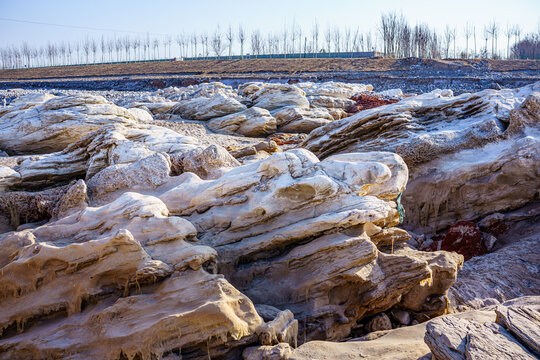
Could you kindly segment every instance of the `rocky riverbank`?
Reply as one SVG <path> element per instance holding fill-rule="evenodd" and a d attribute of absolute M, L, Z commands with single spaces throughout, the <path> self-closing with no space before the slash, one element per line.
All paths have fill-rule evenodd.
<path fill-rule="evenodd" d="M 0 359 L 250 359 L 417 358 L 460 359 L 485 354 L 527 359 L 539 355 L 539 261 L 540 137 L 540 82 L 513 89 L 490 89 L 457 95 L 451 90 L 433 90 L 415 96 L 399 89 L 384 90 L 368 84 L 337 82 L 302 82 L 291 84 L 258 81 L 234 86 L 216 82 L 142 92 L 67 90 L 2 90 L 6 105 L 0 107 L 0 306 Z"/>

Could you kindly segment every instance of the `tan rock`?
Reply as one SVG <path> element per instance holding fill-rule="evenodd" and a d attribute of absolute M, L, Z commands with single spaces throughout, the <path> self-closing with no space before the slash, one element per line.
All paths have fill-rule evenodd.
<path fill-rule="evenodd" d="M 410 171 L 409 186 L 403 197 L 407 227 L 418 232 L 433 232 L 445 228 L 459 220 L 473 221 L 494 212 L 508 211 L 529 203 L 540 185 L 536 171 L 540 160 L 538 130 L 540 115 L 540 82 L 518 89 L 486 90 L 473 94 L 464 94 L 457 96 L 439 91 L 404 99 L 397 103 L 363 111 L 345 119 L 339 120 L 312 131 L 302 145 L 324 159 L 334 153 L 361 151 L 394 151 L 402 156 Z M 515 185 L 506 185 L 506 179 L 518 179 Z"/>
<path fill-rule="evenodd" d="M 303 90 L 293 85 L 270 83 L 265 83 L 260 85 L 254 85 L 258 87 L 256 91 L 252 92 L 252 91 L 247 84 L 246 87 L 238 89 L 240 93 L 247 94 L 247 98 L 252 101 L 253 105 L 257 107 L 272 110 L 286 106 L 309 107 L 309 103 Z"/>
<path fill-rule="evenodd" d="M 183 154 L 173 155 L 171 158 L 173 165 L 175 175 L 178 175 L 184 172 L 190 172 L 195 174 L 203 179 L 217 179 L 233 168 L 240 166 L 240 163 L 226 150 L 224 148 L 217 145 L 212 145 L 206 148 L 196 148 Z"/>
<path fill-rule="evenodd" d="M 75 142 L 60 152 L 25 159 L 17 168 L 21 178 L 17 186 L 25 188 L 33 188 L 53 185 L 62 181 L 68 181 L 74 178 L 83 176 L 88 180 L 100 171 L 111 165 L 131 163 L 159 152 L 170 154 L 176 154 L 186 152 L 197 147 L 198 143 L 194 138 L 182 136 L 171 130 L 162 127 L 150 125 L 140 125 L 129 127 L 117 125 L 107 125 Z"/>
<path fill-rule="evenodd" d="M 182 118 L 196 120 L 206 120 L 231 114 L 245 110 L 246 106 L 242 104 L 237 100 L 220 92 L 218 92 L 208 97 L 204 96 L 198 96 L 179 101 L 178 104 L 169 109 L 167 113 L 178 114 L 182 116 Z"/>
<path fill-rule="evenodd" d="M 87 206 L 87 190 L 86 185 L 83 180 L 78 180 L 66 185 L 34 193 L 30 192 L 10 192 L 0 195 L 0 215 L 6 217 L 14 230 L 21 224 L 44 221 L 42 220 L 57 219 L 69 215 L 74 212 L 83 209 Z"/>
<path fill-rule="evenodd" d="M 463 360 L 471 358 L 480 359 L 524 359 L 531 360 L 535 358 L 531 353 L 512 336 L 510 332 L 503 327 L 493 322 L 481 322 L 451 315 L 447 315 L 430 321 L 426 327 L 425 341 L 433 354 L 437 359 L 446 360 L 451 360 L 458 359 Z"/>
<path fill-rule="evenodd" d="M 249 347 L 244 350 L 241 357 L 245 360 L 285 360 L 289 358 L 292 352 L 292 350 L 288 343 L 280 343 L 273 346 L 266 345 L 254 347 Z"/>
<path fill-rule="evenodd" d="M 186 218 L 196 226 L 201 243 L 212 246 L 219 253 L 219 271 L 255 302 L 290 309 L 298 320 L 306 339 L 320 338 L 339 339 L 347 335 L 360 318 L 386 310 L 408 298 L 403 304 L 430 315 L 444 313 L 447 301 L 430 304 L 428 298 L 443 299 L 447 289 L 455 279 L 463 257 L 446 253 L 420 253 L 404 249 L 389 255 L 379 251 L 369 236 L 376 236 L 381 229 L 397 224 L 398 218 L 394 200 L 406 185 L 407 171 L 401 159 L 392 153 L 363 153 L 338 155 L 321 162 L 306 150 L 293 150 L 275 154 L 264 160 L 230 170 L 219 179 L 206 181 L 187 173 L 180 175 L 178 185 L 160 196 L 172 213 Z M 379 231 L 363 231 L 366 226 L 372 229 L 378 227 Z M 414 289 L 415 296 L 405 296 Z"/>
<path fill-rule="evenodd" d="M 137 123 L 136 117 L 128 110 L 112 104 L 100 96 L 88 95 L 71 95 L 58 97 L 44 96 L 40 98 L 41 102 L 35 101 L 22 106 L 18 103 L 9 106 L 7 111 L 0 118 L 0 139 L 3 149 L 16 153 L 48 153 L 62 150 L 68 145 L 73 143 L 105 125 L 114 124 L 131 126 Z"/>
<path fill-rule="evenodd" d="M 246 110 L 229 115 L 212 119 L 208 121 L 208 126 L 212 131 L 229 134 L 236 134 L 254 137 L 261 137 L 276 132 L 276 119 L 272 116 L 268 110 L 257 107 L 253 107 Z"/>
<path fill-rule="evenodd" d="M 334 119 L 330 113 L 325 109 L 319 108 L 307 108 L 288 106 L 279 109 L 273 112 L 273 115 L 276 119 L 277 127 L 280 132 L 307 133 L 316 128 L 327 124 Z"/>

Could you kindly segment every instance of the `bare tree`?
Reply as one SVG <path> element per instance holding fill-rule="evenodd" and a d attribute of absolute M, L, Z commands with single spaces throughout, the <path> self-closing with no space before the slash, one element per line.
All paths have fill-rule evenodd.
<path fill-rule="evenodd" d="M 359 30 L 357 27 L 352 38 L 352 51 L 358 52 L 360 48 L 360 43 L 359 41 L 360 37 Z"/>
<path fill-rule="evenodd" d="M 182 59 L 184 56 L 184 55 L 182 51 L 183 47 L 184 39 L 184 35 L 180 34 L 176 36 L 175 40 L 179 48 L 180 56 Z"/>
<path fill-rule="evenodd" d="M 32 53 L 30 48 L 27 42 L 23 42 L 22 46 L 21 47 L 21 51 L 23 55 L 26 59 L 26 66 L 29 67 L 31 66 L 30 59 L 31 61 L 31 55 Z"/>
<path fill-rule="evenodd" d="M 96 63 L 96 57 L 98 49 L 98 44 L 95 39 L 92 39 L 91 42 L 90 47 L 91 45 L 91 51 L 93 55 L 93 62 Z"/>
<path fill-rule="evenodd" d="M 488 26 L 488 33 L 491 37 L 492 42 L 491 47 L 492 58 L 496 58 L 497 56 L 496 51 L 497 53 L 497 40 L 499 32 L 499 26 L 494 19 Z"/>
<path fill-rule="evenodd" d="M 507 24 L 505 32 L 505 34 L 507 38 L 507 47 L 506 58 L 509 59 L 510 59 L 510 39 L 513 35 L 514 34 L 514 30 L 512 26 L 509 25 L 511 24 Z"/>
<path fill-rule="evenodd" d="M 366 47 L 368 51 L 374 51 L 375 49 L 372 39 L 372 34 L 370 30 L 366 35 L 365 40 L 366 43 Z"/>
<path fill-rule="evenodd" d="M 197 57 L 198 49 L 198 37 L 196 33 L 193 33 L 191 37 L 192 51 L 192 55 L 193 57 Z"/>
<path fill-rule="evenodd" d="M 89 63 L 89 59 L 88 59 L 90 51 L 91 51 L 91 43 L 89 38 L 87 37 L 82 44 L 82 47 L 86 57 L 85 65 Z M 50 57 L 50 52 L 48 48 L 47 51 Z"/>
<path fill-rule="evenodd" d="M 465 53 L 465 57 L 468 58 L 469 56 L 469 40 L 472 34 L 473 30 L 473 29 L 470 23 L 468 21 L 465 25 L 464 30 L 464 34 L 466 42 Z"/>
<path fill-rule="evenodd" d="M 106 61 L 104 59 L 105 57 L 106 47 L 106 43 L 104 38 L 102 34 L 100 43 L 101 55 L 101 61 L 102 63 Z"/>
<path fill-rule="evenodd" d="M 298 24 L 296 28 L 298 43 L 298 52 L 301 53 L 302 51 L 302 29 Z"/>
<path fill-rule="evenodd" d="M 316 58 L 319 50 L 319 26 L 317 20 L 315 19 L 312 30 L 312 42 L 315 55 Z"/>
<path fill-rule="evenodd" d="M 148 61 L 150 58 L 150 56 L 151 42 L 149 34 L 147 33 L 145 40 L 144 46 L 145 48 L 145 57 Z"/>
<path fill-rule="evenodd" d="M 351 31 L 350 27 L 346 27 L 344 33 L 344 49 L 347 53 L 348 52 L 350 51 L 349 46 L 350 48 L 351 36 Z"/>
<path fill-rule="evenodd" d="M 172 37 L 168 36 L 167 35 L 165 42 L 168 47 L 168 57 L 171 58 L 171 51 Z"/>
<path fill-rule="evenodd" d="M 452 39 L 453 43 L 453 57 L 454 59 L 457 58 L 456 51 L 456 41 L 457 31 L 455 27 L 454 27 L 451 32 Z"/>
<path fill-rule="evenodd" d="M 214 52 L 218 59 L 219 59 L 224 49 L 223 45 L 222 36 L 219 25 L 218 26 L 213 36 L 211 44 L 212 44 L 212 48 Z"/>
<path fill-rule="evenodd" d="M 484 49 L 482 51 L 482 58 L 488 58 L 488 42 L 490 35 L 489 29 L 488 27 L 484 27 L 483 36 L 485 43 Z"/>
<path fill-rule="evenodd" d="M 515 24 L 513 29 L 514 35 L 514 42 L 515 44 L 519 44 L 520 43 L 521 29 L 520 25 Z M 519 58 L 520 58 L 517 53 L 518 52 L 513 51 L 514 55 L 515 56 Z"/>
<path fill-rule="evenodd" d="M 340 27 L 335 27 L 333 33 L 334 51 L 336 52 L 340 52 L 341 46 L 340 48 L 341 42 L 341 32 L 339 28 Z"/>
<path fill-rule="evenodd" d="M 49 59 L 49 64 L 50 66 L 54 65 L 54 59 L 56 51 L 54 44 L 53 44 L 50 42 L 48 42 L 46 49 L 47 55 Z M 85 48 L 85 52 L 89 51 L 89 44 L 87 48 Z M 87 57 L 88 59 L 88 54 Z"/>
<path fill-rule="evenodd" d="M 294 19 L 293 20 L 290 36 L 291 38 L 291 44 L 292 48 L 291 53 L 295 53 L 296 52 L 295 41 L 296 43 L 297 34 L 296 27 L 296 23 Z"/>
<path fill-rule="evenodd" d="M 112 62 L 112 55 L 114 50 L 114 46 L 115 44 L 114 39 L 109 39 L 107 42 L 107 52 L 109 56 L 109 62 Z"/>
<path fill-rule="evenodd" d="M 208 34 L 204 33 L 200 34 L 201 44 L 203 48 L 204 53 L 204 57 L 207 58 L 209 55 L 209 45 L 208 43 L 209 39 Z"/>
<path fill-rule="evenodd" d="M 473 30 L 474 46 L 474 51 L 475 55 L 473 56 L 477 57 L 477 43 L 476 34 L 476 30 L 475 26 L 473 26 Z"/>
<path fill-rule="evenodd" d="M 241 24 L 238 27 L 238 38 L 240 45 L 240 55 L 243 60 L 244 57 L 244 48 L 245 36 L 245 32 Z"/>
<path fill-rule="evenodd" d="M 234 39 L 234 35 L 231 24 L 229 24 L 225 36 L 227 43 L 228 51 L 228 55 L 229 59 L 231 58 L 232 54 L 232 46 Z"/>
<path fill-rule="evenodd" d="M 155 59 L 159 59 L 159 50 L 160 42 L 158 38 L 156 38 L 153 40 L 154 58 Z"/>
<path fill-rule="evenodd" d="M 379 26 L 379 30 L 383 38 L 383 47 L 385 56 L 396 56 L 396 41 L 398 37 L 399 22 L 400 20 L 395 12 L 390 12 L 385 14 L 381 14 L 381 21 Z"/>
<path fill-rule="evenodd" d="M 250 41 L 251 52 L 257 56 L 260 55 L 262 43 L 262 40 L 261 35 L 259 30 L 254 30 L 251 35 L 251 43 Z"/>
<path fill-rule="evenodd" d="M 287 42 L 288 40 L 288 31 L 286 26 L 284 26 L 284 28 L 282 32 L 282 45 L 285 59 L 288 52 Z"/>

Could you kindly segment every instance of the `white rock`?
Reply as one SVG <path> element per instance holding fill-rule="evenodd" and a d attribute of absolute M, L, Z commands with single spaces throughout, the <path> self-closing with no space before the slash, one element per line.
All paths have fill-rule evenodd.
<path fill-rule="evenodd" d="M 229 134 L 236 134 L 254 137 L 262 137 L 276 132 L 276 119 L 272 116 L 268 110 L 257 107 L 253 107 L 246 110 L 229 115 L 212 119 L 207 122 L 208 126 L 212 131 Z"/>
<path fill-rule="evenodd" d="M 100 96 L 86 95 L 71 95 L 58 97 L 43 96 L 38 99 L 44 102 L 34 102 L 21 107 L 17 104 L 8 106 L 11 111 L 5 112 L 0 118 L 0 142 L 3 148 L 17 153 L 47 153 L 63 150 L 67 145 L 71 144 L 107 124 L 135 125 L 138 121 L 129 110 L 117 106 L 109 102 Z"/>
<path fill-rule="evenodd" d="M 204 96 L 199 96 L 179 101 L 177 105 L 168 110 L 169 113 L 181 115 L 184 119 L 201 120 L 206 120 L 227 115 L 245 110 L 247 106 L 241 104 L 238 100 L 218 92 L 208 97 Z"/>

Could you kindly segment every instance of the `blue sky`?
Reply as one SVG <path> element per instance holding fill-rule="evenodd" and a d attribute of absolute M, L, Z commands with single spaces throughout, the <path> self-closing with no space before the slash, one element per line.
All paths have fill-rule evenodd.
<path fill-rule="evenodd" d="M 0 20 L 0 47 L 12 44 L 18 45 L 25 41 L 32 45 L 42 45 L 50 41 L 79 41 L 88 36 L 99 38 L 103 34 L 107 37 L 127 35 L 124 31 L 174 35 L 183 32 L 213 32 L 218 24 L 224 27 L 241 23 L 247 30 L 258 29 L 263 32 L 280 31 L 286 23 L 289 27 L 293 21 L 309 32 L 316 18 L 323 30 L 326 26 L 357 27 L 364 32 L 371 30 L 375 31 L 381 12 L 392 10 L 403 13 L 412 25 L 417 22 L 426 23 L 442 30 L 446 24 L 457 26 L 458 34 L 467 20 L 481 28 L 494 18 L 504 27 L 508 23 L 519 23 L 525 32 L 539 31 L 540 15 L 540 0 L 448 0 L 444 1 L 430 0 L 372 0 L 368 1 L 360 0 L 274 0 L 270 1 L 184 0 L 173 1 L 157 0 L 108 1 L 102 0 L 83 1 L 69 0 L 0 0 L 0 18 L 4 18 L 57 24 L 118 30 L 118 32 L 98 31 L 15 22 Z"/>

